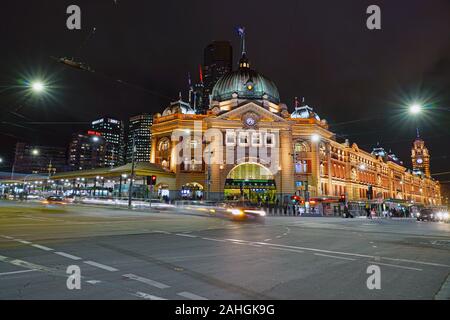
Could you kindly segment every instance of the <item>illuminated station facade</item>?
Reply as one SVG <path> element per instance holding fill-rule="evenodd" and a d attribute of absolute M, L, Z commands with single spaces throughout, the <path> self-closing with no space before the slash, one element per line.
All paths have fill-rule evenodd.
<path fill-rule="evenodd" d="M 420 136 L 414 141 L 412 151 L 413 170 L 408 169 L 392 154 L 379 147 L 370 152 L 360 149 L 356 143 L 338 142 L 334 133 L 330 131 L 326 120 L 321 118 L 311 107 L 296 99 L 295 110 L 290 114 L 286 105 L 281 102 L 277 87 L 271 80 L 251 68 L 244 52 L 239 62 L 239 68 L 222 76 L 213 88 L 209 108 L 206 114 L 197 114 L 188 103 L 181 101 L 173 102 L 160 114 L 153 115 L 151 161 L 175 174 L 173 183 L 156 185 L 160 192 L 170 195 L 171 199 L 182 197 L 214 200 L 241 199 L 281 204 L 292 199 L 294 195 L 311 206 L 321 203 L 325 214 L 344 198 L 346 203 L 389 203 L 409 205 L 440 205 L 440 184 L 429 176 L 429 154 Z M 255 148 L 264 150 L 266 158 L 254 152 Z M 276 165 L 268 162 L 276 157 Z M 223 148 L 212 148 L 213 143 Z"/>

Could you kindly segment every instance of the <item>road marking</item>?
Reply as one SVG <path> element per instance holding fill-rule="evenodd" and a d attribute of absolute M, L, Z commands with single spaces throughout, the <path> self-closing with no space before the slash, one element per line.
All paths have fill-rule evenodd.
<path fill-rule="evenodd" d="M 255 242 L 255 243 L 267 246 L 275 246 L 279 247 L 297 249 L 316 252 L 323 253 L 327 253 L 344 255 L 351 256 L 366 258 L 374 259 L 376 256 L 361 254 L 345 252 L 335 251 L 320 249 L 305 247 L 292 246 L 269 243 L 261 242 Z M 417 264 L 450 268 L 450 265 L 443 264 L 423 261 L 394 258 L 384 257 L 379 257 L 380 259 L 387 260 Z"/>
<path fill-rule="evenodd" d="M 132 274 L 124 274 L 123 277 L 140 282 L 162 289 L 170 288 L 171 287 L 167 285 L 153 280 L 142 277 Z"/>
<path fill-rule="evenodd" d="M 198 237 L 197 236 L 188 234 L 182 234 L 178 233 L 174 235 L 180 236 L 194 238 Z"/>
<path fill-rule="evenodd" d="M 224 239 L 227 241 L 237 242 L 241 243 L 246 242 L 246 241 L 235 239 Z"/>
<path fill-rule="evenodd" d="M 170 232 L 157 230 L 156 230 L 151 231 L 155 233 L 170 234 Z"/>
<path fill-rule="evenodd" d="M 74 260 L 81 260 L 82 258 L 76 256 L 63 252 L 55 252 L 55 254 L 68 258 Z"/>
<path fill-rule="evenodd" d="M 264 242 L 267 242 L 273 240 L 269 238 L 267 239 L 265 239 Z"/>
<path fill-rule="evenodd" d="M 3 238 L 11 240 L 11 239 L 15 239 L 13 237 L 2 235 Z"/>
<path fill-rule="evenodd" d="M 11 272 L 0 273 L 0 276 L 10 275 L 17 274 L 32 272 L 33 272 L 38 270 L 32 269 L 30 269 L 28 270 L 15 271 Z"/>
<path fill-rule="evenodd" d="M 207 240 L 221 242 L 225 242 L 225 240 L 221 239 L 206 238 L 202 238 L 203 240 Z"/>
<path fill-rule="evenodd" d="M 89 280 L 85 282 L 93 285 L 94 285 L 98 283 L 102 283 L 101 282 L 100 280 Z"/>
<path fill-rule="evenodd" d="M 54 249 L 44 246 L 36 244 L 32 244 L 33 247 L 46 251 L 53 251 Z"/>
<path fill-rule="evenodd" d="M 177 295 L 193 300 L 208 300 L 207 298 L 188 292 L 179 292 L 181 293 L 177 293 Z"/>
<path fill-rule="evenodd" d="M 113 272 L 118 271 L 118 269 L 102 264 L 92 261 L 84 261 L 84 263 L 102 269 Z"/>
<path fill-rule="evenodd" d="M 17 239 L 15 240 L 23 244 L 31 244 L 31 242 L 19 239 Z"/>
<path fill-rule="evenodd" d="M 382 263 L 375 261 L 369 261 L 367 262 L 376 265 L 381 265 L 393 267 L 404 269 L 418 271 L 423 271 L 423 269 L 416 268 L 403 266 L 396 265 L 390 264 Z"/>
<path fill-rule="evenodd" d="M 277 250 L 287 251 L 299 253 L 304 253 L 304 251 L 292 249 L 283 248 L 275 247 L 269 247 L 269 248 Z"/>
<path fill-rule="evenodd" d="M 168 300 L 164 298 L 152 295 L 142 292 L 137 292 L 134 294 L 133 295 L 144 299 L 151 300 Z"/>
<path fill-rule="evenodd" d="M 319 256 L 328 257 L 333 258 L 347 260 L 354 261 L 357 259 L 342 257 L 336 256 L 324 254 L 316 253 L 314 253 L 314 255 Z"/>
<path fill-rule="evenodd" d="M 11 258 L 4 256 L 0 255 L 0 261 L 24 268 L 37 271 L 42 271 L 51 273 L 55 273 L 53 270 L 47 267 L 40 265 L 35 264 L 25 261 L 18 259 Z"/>

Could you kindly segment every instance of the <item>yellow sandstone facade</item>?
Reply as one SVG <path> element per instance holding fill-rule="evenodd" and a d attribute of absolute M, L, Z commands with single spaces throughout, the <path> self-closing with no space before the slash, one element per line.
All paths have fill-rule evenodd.
<path fill-rule="evenodd" d="M 171 194 L 176 197 L 181 192 L 190 197 L 196 194 L 202 198 L 217 199 L 246 197 L 251 200 L 265 200 L 269 198 L 270 202 L 283 202 L 296 194 L 306 200 L 323 201 L 345 197 L 347 201 L 368 201 L 368 192 L 372 191 L 372 201 L 393 201 L 425 205 L 440 205 L 440 184 L 429 176 L 429 155 L 422 142 L 415 142 L 414 146 L 421 149 L 412 153 L 417 165 L 418 151 L 427 169 L 421 174 L 415 173 L 400 164 L 385 157 L 360 149 L 356 143 L 338 142 L 334 133 L 330 131 L 326 120 L 322 119 L 308 106 L 297 102 L 294 112 L 289 113 L 286 106 L 280 102 L 277 89 L 273 82 L 250 68 L 248 61 L 243 54 L 239 69 L 224 76 L 217 83 L 212 93 L 210 109 L 206 115 L 198 115 L 182 100 L 173 103 L 161 114 L 155 114 L 152 129 L 152 148 L 151 161 L 176 174 L 176 190 L 171 190 Z"/>

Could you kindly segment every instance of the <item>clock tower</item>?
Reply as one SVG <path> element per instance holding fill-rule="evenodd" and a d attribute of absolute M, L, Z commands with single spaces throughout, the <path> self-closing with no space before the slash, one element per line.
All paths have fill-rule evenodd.
<path fill-rule="evenodd" d="M 411 155 L 413 171 L 416 174 L 425 175 L 426 177 L 430 177 L 430 155 L 425 145 L 424 140 L 420 139 L 419 131 L 417 128 L 417 136 L 413 143 L 413 146 L 411 150 Z"/>

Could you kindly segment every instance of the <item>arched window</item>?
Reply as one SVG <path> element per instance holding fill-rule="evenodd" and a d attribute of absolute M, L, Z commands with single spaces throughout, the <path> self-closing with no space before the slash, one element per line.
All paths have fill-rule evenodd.
<path fill-rule="evenodd" d="M 157 145 L 157 151 L 156 162 L 162 165 L 163 167 L 168 168 L 170 164 L 169 162 L 170 154 L 170 140 L 166 137 L 160 140 Z"/>

